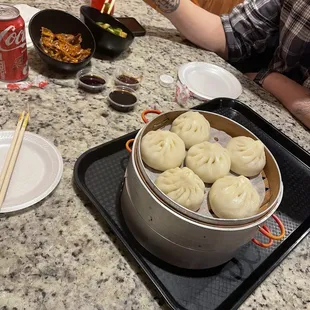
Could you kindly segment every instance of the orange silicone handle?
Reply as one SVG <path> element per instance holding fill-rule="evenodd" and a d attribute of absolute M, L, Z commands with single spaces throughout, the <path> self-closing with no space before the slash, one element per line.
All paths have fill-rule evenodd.
<path fill-rule="evenodd" d="M 268 237 L 269 241 L 268 243 L 263 243 L 254 238 L 253 237 L 252 242 L 261 247 L 266 248 L 270 247 L 273 243 L 273 240 L 269 238 Z M 263 226 L 263 227 L 266 231 L 270 232 L 270 231 L 266 225 Z"/>
<path fill-rule="evenodd" d="M 126 146 L 126 150 L 130 153 L 132 152 L 132 150 L 130 146 L 130 144 L 134 142 L 134 139 L 131 139 L 127 141 L 125 145 Z"/>
<path fill-rule="evenodd" d="M 161 111 L 157 110 L 146 110 L 144 111 L 143 111 L 141 115 L 142 119 L 145 122 L 143 123 L 148 123 L 149 121 L 146 117 L 147 114 L 161 114 Z"/>
<path fill-rule="evenodd" d="M 276 236 L 272 234 L 266 225 L 262 226 L 264 227 L 259 227 L 259 231 L 270 240 L 269 243 L 262 243 L 257 240 L 253 238 L 252 241 L 256 244 L 262 247 L 266 248 L 271 246 L 273 240 L 280 240 L 284 238 L 285 234 L 285 228 L 283 224 L 279 218 L 275 215 L 272 215 L 273 219 L 275 220 L 278 225 L 280 229 L 280 235 Z"/>
<path fill-rule="evenodd" d="M 276 236 L 274 235 L 269 231 L 268 231 L 263 227 L 259 227 L 259 231 L 268 238 L 274 240 L 282 240 L 285 235 L 285 228 L 283 224 L 279 218 L 275 215 L 272 215 L 273 219 L 275 220 L 278 225 L 280 229 L 280 235 Z"/>

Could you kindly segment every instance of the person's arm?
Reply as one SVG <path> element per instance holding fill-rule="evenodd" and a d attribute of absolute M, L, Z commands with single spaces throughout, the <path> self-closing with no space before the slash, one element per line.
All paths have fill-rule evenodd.
<path fill-rule="evenodd" d="M 231 14 L 227 15 L 219 16 L 210 13 L 194 4 L 189 0 L 143 0 L 154 8 L 155 8 L 171 21 L 174 25 L 188 40 L 205 49 L 216 53 L 223 58 L 230 61 L 238 61 L 248 58 L 251 54 L 253 48 L 259 52 L 264 51 L 270 37 L 274 36 L 279 29 L 279 17 L 281 5 L 281 0 L 274 0 L 270 1 L 262 0 L 246 0 L 241 4 L 234 8 Z"/>
<path fill-rule="evenodd" d="M 310 90 L 285 76 L 279 73 L 272 72 L 265 78 L 262 84 L 263 88 L 274 96 L 298 119 L 308 128 L 310 128 Z"/>
<path fill-rule="evenodd" d="M 189 0 L 144 0 L 153 7 L 154 7 L 172 22 L 177 29 L 190 41 L 199 46 L 207 50 L 217 53 L 223 58 L 227 58 L 226 44 L 226 40 L 221 18 L 214 14 L 208 12 L 195 4 Z"/>

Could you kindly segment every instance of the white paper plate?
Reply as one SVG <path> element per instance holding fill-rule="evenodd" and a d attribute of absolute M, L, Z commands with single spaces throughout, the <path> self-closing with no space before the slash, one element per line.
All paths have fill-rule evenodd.
<path fill-rule="evenodd" d="M 194 96 L 202 100 L 209 100 L 220 97 L 225 97 L 233 99 L 237 98 L 241 95 L 242 91 L 242 87 L 240 83 L 236 77 L 226 70 L 222 68 L 212 64 L 201 62 L 191 62 L 181 66 L 178 71 L 178 76 L 181 83 L 187 86 Z"/>
<path fill-rule="evenodd" d="M 58 184 L 61 178 L 63 170 L 63 161 L 59 152 L 55 146 L 40 136 L 32 133 L 26 132 L 23 141 L 10 183 L 4 203 L 0 211 L 2 213 L 17 211 L 33 205 L 42 200 L 52 192 Z M 14 134 L 14 131 L 0 131 L 0 171 L 2 170 L 7 152 Z"/>

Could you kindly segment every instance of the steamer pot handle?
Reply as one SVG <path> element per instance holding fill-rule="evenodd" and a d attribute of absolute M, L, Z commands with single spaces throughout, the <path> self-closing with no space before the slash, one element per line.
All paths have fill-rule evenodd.
<path fill-rule="evenodd" d="M 267 226 L 259 227 L 259 231 L 271 241 L 274 240 L 282 240 L 285 235 L 285 228 L 283 224 L 279 218 L 275 215 L 272 215 L 273 219 L 275 220 L 278 225 L 280 229 L 280 235 L 276 236 L 271 233 Z M 272 243 L 270 241 L 268 244 L 264 244 L 260 242 L 255 239 L 252 239 L 253 242 L 258 245 L 263 247 L 267 247 L 271 246 Z"/>
<path fill-rule="evenodd" d="M 143 119 L 144 123 L 148 123 L 149 121 L 146 117 L 147 114 L 161 114 L 161 111 L 157 110 L 146 110 L 141 113 L 142 121 Z"/>
<path fill-rule="evenodd" d="M 254 238 L 253 237 L 252 242 L 261 247 L 266 248 L 270 247 L 273 244 L 273 240 L 269 238 L 268 237 L 269 241 L 268 243 L 263 243 Z M 266 225 L 264 225 L 263 227 L 267 232 L 271 232 L 270 231 Z"/>
<path fill-rule="evenodd" d="M 130 146 L 130 143 L 131 145 L 134 141 L 134 139 L 130 139 L 126 142 L 125 147 L 126 145 L 126 149 L 130 154 L 132 151 L 132 150 Z"/>
<path fill-rule="evenodd" d="M 262 227 L 259 227 L 259 231 L 264 235 L 269 238 L 273 240 L 280 240 L 284 238 L 285 234 L 285 228 L 283 224 L 279 218 L 275 215 L 273 214 L 272 216 L 274 220 L 275 220 L 278 225 L 280 229 L 280 235 L 276 236 L 266 230 Z"/>

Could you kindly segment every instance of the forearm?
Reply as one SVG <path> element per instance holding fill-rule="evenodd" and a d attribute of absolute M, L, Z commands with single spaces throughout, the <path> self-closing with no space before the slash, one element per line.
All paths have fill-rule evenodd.
<path fill-rule="evenodd" d="M 262 86 L 265 89 L 273 95 L 298 119 L 307 127 L 310 128 L 310 90 L 300 85 L 294 81 L 281 74 L 275 72 L 268 75 L 265 79 Z"/>
<path fill-rule="evenodd" d="M 157 6 L 160 12 L 171 21 L 178 30 L 189 40 L 195 44 L 205 49 L 216 53 L 225 59 L 227 59 L 226 43 L 226 39 L 222 23 L 220 17 L 214 14 L 212 14 L 201 8 L 196 5 L 189 0 L 152 0 Z"/>

